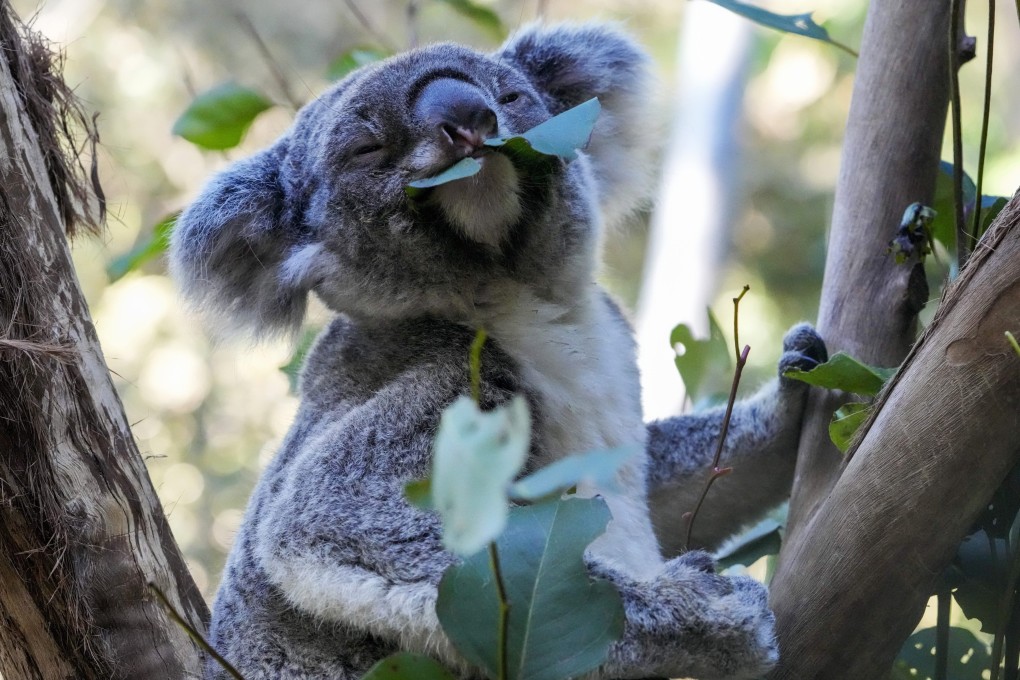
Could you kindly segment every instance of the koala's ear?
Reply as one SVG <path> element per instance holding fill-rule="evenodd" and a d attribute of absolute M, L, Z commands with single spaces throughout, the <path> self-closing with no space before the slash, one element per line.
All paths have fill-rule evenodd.
<path fill-rule="evenodd" d="M 654 113 L 658 107 L 653 100 L 654 81 L 648 56 L 631 38 L 612 24 L 598 23 L 547 25 L 532 24 L 519 31 L 493 56 L 523 72 L 541 94 L 551 112 L 557 114 L 596 96 L 603 107 L 588 150 L 599 185 L 601 205 L 609 221 L 626 214 L 645 199 L 654 183 L 649 176 L 654 165 L 653 153 L 661 126 Z"/>
<path fill-rule="evenodd" d="M 195 202 L 181 214 L 171 236 L 169 257 L 171 271 L 187 300 L 202 313 L 213 331 L 241 331 L 259 337 L 296 330 L 302 321 L 312 283 L 308 253 L 318 248 L 312 244 L 282 180 L 283 166 L 286 161 L 287 141 L 286 137 L 273 146 L 251 157 L 235 163 L 211 179 Z"/>

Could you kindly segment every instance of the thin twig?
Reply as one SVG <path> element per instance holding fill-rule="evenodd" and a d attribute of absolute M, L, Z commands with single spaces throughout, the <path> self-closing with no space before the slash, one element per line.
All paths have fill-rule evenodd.
<path fill-rule="evenodd" d="M 149 581 L 148 586 L 155 595 L 167 612 L 170 618 L 186 632 L 193 641 L 197 644 L 229 674 L 236 680 L 244 680 L 243 676 L 209 644 L 207 640 L 184 619 L 176 610 L 162 591 L 153 583 Z"/>
<path fill-rule="evenodd" d="M 362 26 L 372 37 L 376 41 L 390 52 L 397 52 L 395 46 L 389 41 L 387 37 L 378 30 L 375 27 L 357 5 L 354 0 L 344 0 L 345 4 L 356 19 Z"/>
<path fill-rule="evenodd" d="M 741 354 L 739 347 L 739 304 L 745 295 L 749 292 L 750 286 L 745 284 L 738 296 L 733 298 L 734 312 L 733 324 L 734 332 L 734 343 L 735 357 L 739 363 L 739 361 Z"/>
<path fill-rule="evenodd" d="M 498 680 L 505 680 L 509 677 L 508 670 L 508 621 L 510 607 L 507 596 L 496 543 L 494 541 L 489 543 L 489 549 L 490 565 L 493 572 L 499 601 L 500 613 L 498 632 L 499 647 L 497 651 L 498 657 Z"/>
<path fill-rule="evenodd" d="M 950 29 L 949 33 L 950 85 L 952 108 L 952 135 L 954 172 L 953 177 L 953 185 L 955 224 L 955 230 L 957 242 L 957 263 L 959 270 L 964 266 L 970 251 L 965 222 L 963 198 L 963 160 L 961 98 L 959 84 L 959 70 L 961 63 L 959 51 L 960 43 L 963 0 L 951 0 Z"/>
<path fill-rule="evenodd" d="M 469 359 L 469 363 L 471 390 L 472 399 L 478 405 L 480 405 L 481 365 L 481 353 L 484 345 L 487 339 L 487 331 L 480 326 L 477 331 L 470 350 Z"/>
<path fill-rule="evenodd" d="M 252 39 L 267 65 L 284 97 L 294 110 L 300 109 L 303 104 L 293 93 L 290 88 L 289 82 L 280 65 L 274 57 L 249 17 L 243 11 L 239 10 L 233 13 L 242 28 Z"/>
<path fill-rule="evenodd" d="M 976 204 L 974 209 L 973 222 L 971 233 L 975 243 L 980 236 L 983 183 L 983 179 L 990 112 L 990 102 L 992 82 L 995 18 L 995 0 L 989 0 L 989 9 L 987 39 L 985 85 L 983 105 L 983 113 L 976 184 Z"/>

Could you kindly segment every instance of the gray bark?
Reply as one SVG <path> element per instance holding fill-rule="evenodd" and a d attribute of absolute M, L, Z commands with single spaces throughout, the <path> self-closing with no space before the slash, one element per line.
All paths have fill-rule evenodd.
<path fill-rule="evenodd" d="M 5 0 L 0 0 L 0 227 L 0 675 L 9 680 L 69 678 L 178 678 L 198 675 L 201 655 L 186 633 L 171 621 L 146 585 L 154 582 L 195 629 L 202 630 L 209 613 L 175 544 L 112 383 L 70 259 L 66 237 L 89 187 L 67 156 L 62 119 L 73 105 L 66 87 L 50 69 L 50 54 L 18 27 Z"/>

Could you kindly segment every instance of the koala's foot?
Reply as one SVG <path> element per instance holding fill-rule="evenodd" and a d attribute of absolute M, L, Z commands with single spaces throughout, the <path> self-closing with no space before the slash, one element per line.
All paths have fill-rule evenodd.
<path fill-rule="evenodd" d="M 782 378 L 785 372 L 792 369 L 807 371 L 828 360 L 828 353 L 824 342 L 815 329 L 810 324 L 800 323 L 791 328 L 785 335 L 783 345 L 783 352 L 778 365 L 778 372 L 784 387 L 792 387 L 797 385 L 806 386 L 803 382 Z"/>

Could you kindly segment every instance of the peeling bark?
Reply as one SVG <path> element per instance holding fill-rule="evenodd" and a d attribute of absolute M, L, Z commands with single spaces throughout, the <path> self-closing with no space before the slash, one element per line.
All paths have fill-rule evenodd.
<path fill-rule="evenodd" d="M 49 69 L 42 45 L 18 28 L 5 1 L 0 2 L 0 369 L 0 676 L 13 680 L 36 678 L 179 678 L 199 675 L 200 654 L 186 633 L 173 623 L 150 593 L 147 584 L 155 583 L 193 626 L 202 631 L 209 612 L 177 549 L 112 383 L 70 259 L 66 237 L 76 218 L 87 217 L 89 195 L 102 202 L 95 176 L 68 155 L 66 114 L 70 93 Z"/>

